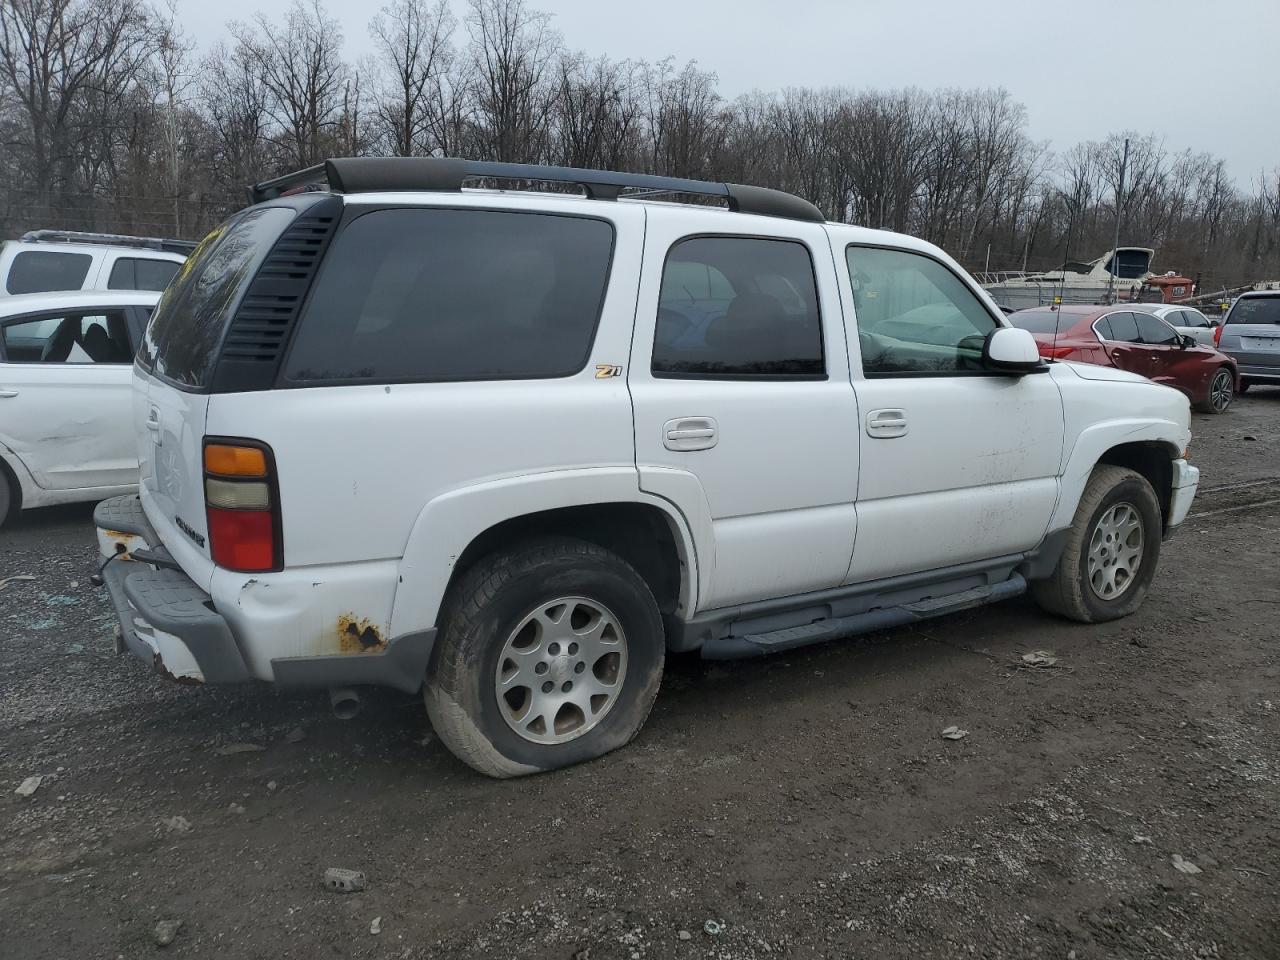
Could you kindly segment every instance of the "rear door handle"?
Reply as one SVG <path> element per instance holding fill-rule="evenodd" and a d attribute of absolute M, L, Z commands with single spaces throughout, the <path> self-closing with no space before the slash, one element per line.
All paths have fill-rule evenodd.
<path fill-rule="evenodd" d="M 146 429 L 159 434 L 160 428 L 159 410 L 153 406 L 149 411 L 147 420 L 145 422 Z"/>
<path fill-rule="evenodd" d="M 19 391 L 12 389 L 4 388 L 0 390 L 0 398 L 13 398 L 19 396 Z"/>
<path fill-rule="evenodd" d="M 868 412 L 866 423 L 866 431 L 869 436 L 875 438 L 895 438 L 905 436 L 908 432 L 908 424 L 905 411 L 901 409 L 881 409 Z"/>
<path fill-rule="evenodd" d="M 713 448 L 718 443 L 718 427 L 716 421 L 709 417 L 689 417 L 670 420 L 665 423 L 663 428 L 664 446 L 670 450 L 680 452 L 698 451 Z"/>

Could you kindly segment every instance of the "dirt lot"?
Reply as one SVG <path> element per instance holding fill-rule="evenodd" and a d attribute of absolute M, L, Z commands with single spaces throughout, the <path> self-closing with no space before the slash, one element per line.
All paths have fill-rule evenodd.
<path fill-rule="evenodd" d="M 503 783 L 483 779 L 452 759 L 431 735 L 420 700 L 375 692 L 356 721 L 334 720 L 323 695 L 176 687 L 113 651 L 108 600 L 87 582 L 95 567 L 90 507 L 32 511 L 0 534 L 0 579 L 29 574 L 0 590 L 0 957 L 131 958 L 155 954 L 157 921 L 184 921 L 167 955 L 243 958 L 400 957 L 694 958 L 815 957 L 1280 958 L 1280 390 L 1255 390 L 1224 418 L 1197 416 L 1193 458 L 1204 472 L 1193 519 L 1166 548 L 1152 596 L 1137 617 L 1093 629 L 1046 619 L 1027 600 L 764 661 L 711 665 L 690 658 L 670 662 L 656 710 L 637 743 L 601 761 L 562 773 Z M 365 871 L 368 890 L 347 896 L 324 891 L 320 875 L 330 865 Z M 1021 654 L 1045 648 L 1059 657 L 1055 667 L 1025 667 Z M 13 793 L 26 776 L 45 776 L 33 797 Z M 953 723 L 970 732 L 958 742 L 939 737 Z"/>

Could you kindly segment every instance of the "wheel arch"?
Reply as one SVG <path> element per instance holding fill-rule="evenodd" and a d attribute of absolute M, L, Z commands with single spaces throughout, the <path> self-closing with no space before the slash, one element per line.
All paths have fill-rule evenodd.
<path fill-rule="evenodd" d="M 1160 505 L 1162 522 L 1166 525 L 1169 519 L 1172 491 L 1172 461 L 1182 453 L 1165 442 L 1148 440 L 1122 443 L 1108 449 L 1099 458 L 1098 463 L 1122 467 L 1133 470 L 1143 476 L 1153 487 Z"/>
<path fill-rule="evenodd" d="M 1190 436 L 1188 428 L 1169 421 L 1122 421 L 1097 424 L 1082 432 L 1074 445 L 1061 477 L 1061 493 L 1048 530 L 1053 531 L 1070 527 L 1078 504 L 1095 466 L 1109 464 L 1133 469 L 1151 483 L 1161 504 L 1162 516 L 1167 522 L 1171 500 L 1172 478 L 1172 461 L 1180 457 Z"/>
<path fill-rule="evenodd" d="M 597 468 L 535 475 L 470 486 L 435 499 L 426 505 L 415 524 L 401 562 L 391 621 L 392 636 L 435 627 L 450 587 L 478 561 L 506 545 L 534 537 L 561 535 L 579 538 L 615 552 L 634 567 L 654 592 L 664 619 L 690 616 L 697 603 L 699 558 L 710 552 L 709 544 L 702 552 L 681 511 L 671 502 L 639 490 L 634 469 Z"/>

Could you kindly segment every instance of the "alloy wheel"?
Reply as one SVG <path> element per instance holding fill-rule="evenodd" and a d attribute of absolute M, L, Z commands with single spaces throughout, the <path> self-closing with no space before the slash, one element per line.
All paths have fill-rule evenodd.
<path fill-rule="evenodd" d="M 1215 375 L 1210 388 L 1210 405 L 1217 412 L 1221 412 L 1227 409 L 1232 400 L 1234 391 L 1233 379 L 1229 371 L 1221 370 Z"/>
<path fill-rule="evenodd" d="M 495 677 L 495 694 L 505 722 L 522 738 L 538 744 L 561 744 L 582 736 L 599 723 L 618 701 L 627 668 L 627 642 L 622 627 L 613 613 L 600 602 L 580 597 L 563 597 L 539 605 L 527 614 L 509 635 L 500 654 Z"/>
<path fill-rule="evenodd" d="M 1107 509 L 1096 523 L 1090 537 L 1087 557 L 1090 588 L 1100 599 L 1111 601 L 1123 595 L 1132 585 L 1143 559 L 1144 545 L 1144 526 L 1142 518 L 1135 506 L 1127 502 L 1119 502 Z"/>

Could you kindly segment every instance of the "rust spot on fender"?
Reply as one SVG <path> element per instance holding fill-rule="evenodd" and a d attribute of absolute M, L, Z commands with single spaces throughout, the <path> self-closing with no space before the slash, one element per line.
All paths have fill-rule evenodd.
<path fill-rule="evenodd" d="M 340 653 L 377 653 L 386 648 L 386 640 L 378 629 L 367 619 L 357 617 L 353 614 L 345 614 L 338 617 L 337 624 Z"/>

